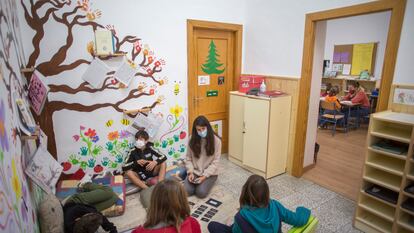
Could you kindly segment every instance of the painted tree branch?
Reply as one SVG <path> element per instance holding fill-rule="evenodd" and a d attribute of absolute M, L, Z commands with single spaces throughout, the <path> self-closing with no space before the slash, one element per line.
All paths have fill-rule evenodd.
<path fill-rule="evenodd" d="M 85 82 L 81 83 L 77 88 L 73 88 L 67 85 L 49 85 L 50 90 L 48 91 L 52 93 L 62 92 L 68 94 L 76 94 L 80 92 L 96 93 L 99 92 L 106 90 L 115 90 L 120 88 L 114 85 L 116 84 L 114 84 L 108 81 L 113 77 L 111 76 L 105 79 L 103 84 L 101 88 L 96 89 L 90 86 L 89 83 Z"/>
<path fill-rule="evenodd" d="M 148 96 L 151 94 L 143 92 L 139 93 L 138 92 L 137 90 L 131 90 L 129 94 L 124 98 L 114 103 L 101 103 L 90 105 L 85 105 L 78 103 L 69 103 L 62 101 L 55 101 L 49 102 L 49 107 L 50 105 L 52 112 L 59 111 L 64 109 L 66 110 L 70 110 L 82 112 L 91 112 L 101 108 L 110 107 L 114 109 L 118 112 L 123 112 L 123 110 L 120 106 L 124 103 L 132 99 L 134 99 L 138 98 L 142 96 Z M 161 102 L 158 99 L 155 103 L 154 107 Z"/>

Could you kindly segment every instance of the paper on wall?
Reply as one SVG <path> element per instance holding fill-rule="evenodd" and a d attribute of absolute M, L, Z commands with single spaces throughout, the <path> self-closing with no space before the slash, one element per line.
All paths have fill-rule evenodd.
<path fill-rule="evenodd" d="M 199 86 L 204 85 L 210 85 L 210 76 L 208 75 L 199 75 L 198 78 L 198 84 Z"/>
<path fill-rule="evenodd" d="M 343 67 L 343 64 L 333 64 L 332 67 L 332 71 L 338 71 L 336 72 L 341 71 L 342 71 Z"/>
<path fill-rule="evenodd" d="M 150 113 L 147 114 L 147 116 L 141 113 L 138 113 L 134 120 L 134 121 L 130 126 L 128 130 L 132 135 L 136 135 L 134 134 L 139 130 L 144 129 L 148 134 L 150 138 L 154 138 L 157 134 L 159 129 L 163 122 L 163 120 L 161 116 L 154 114 L 150 112 Z"/>
<path fill-rule="evenodd" d="M 344 64 L 343 67 L 342 74 L 345 75 L 350 75 L 351 69 L 351 64 Z"/>
<path fill-rule="evenodd" d="M 393 100 L 395 100 L 392 102 L 399 104 L 414 105 L 414 89 L 399 88 L 395 88 Z"/>
<path fill-rule="evenodd" d="M 96 30 L 95 33 L 95 38 L 96 54 L 99 55 L 109 55 L 114 53 L 114 41 L 112 32 L 108 30 Z"/>
<path fill-rule="evenodd" d="M 95 58 L 90 64 L 84 74 L 83 73 L 82 79 L 89 83 L 92 87 L 97 88 L 103 87 L 102 86 L 104 81 L 107 77 L 107 74 L 110 70 L 109 66 L 106 65 L 103 61 L 98 58 Z"/>
<path fill-rule="evenodd" d="M 46 192 L 50 194 L 51 193 L 55 193 L 55 187 L 58 180 L 63 170 L 63 168 L 52 156 L 46 149 L 40 146 L 26 168 L 25 173 L 38 185 Z"/>
<path fill-rule="evenodd" d="M 48 85 L 44 84 L 43 79 L 44 81 L 44 77 L 39 71 L 35 70 L 32 75 L 30 81 L 30 83 L 28 87 L 28 98 L 34 111 L 37 115 L 40 115 L 45 103 L 46 102 L 49 89 Z"/>
<path fill-rule="evenodd" d="M 372 73 L 371 66 L 372 66 L 373 58 L 373 54 L 375 46 L 375 43 L 369 43 L 367 44 L 357 44 L 353 45 L 352 69 L 351 72 L 352 75 L 360 75 L 361 71 L 368 70 L 369 73 Z"/>
<path fill-rule="evenodd" d="M 217 120 L 219 121 L 214 121 L 210 122 L 211 125 L 215 133 L 221 138 L 222 136 L 222 120 Z"/>
<path fill-rule="evenodd" d="M 116 71 L 114 75 L 115 78 L 119 81 L 127 87 L 134 76 L 136 72 L 136 71 L 129 63 L 129 62 L 124 59 L 122 63 Z"/>
<path fill-rule="evenodd" d="M 43 146 L 46 150 L 47 146 L 48 138 L 46 134 L 45 134 L 41 128 L 39 128 L 39 138 L 40 146 Z"/>

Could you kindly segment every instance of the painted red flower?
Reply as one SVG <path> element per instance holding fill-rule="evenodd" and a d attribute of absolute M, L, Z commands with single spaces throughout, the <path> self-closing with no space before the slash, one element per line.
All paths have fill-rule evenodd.
<path fill-rule="evenodd" d="M 96 134 L 96 130 L 90 128 L 85 132 L 85 136 L 90 137 L 88 138 L 93 138 Z"/>

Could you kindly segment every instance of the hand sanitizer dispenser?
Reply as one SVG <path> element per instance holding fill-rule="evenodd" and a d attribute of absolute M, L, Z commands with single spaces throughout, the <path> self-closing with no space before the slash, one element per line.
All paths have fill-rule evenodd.
<path fill-rule="evenodd" d="M 266 92 L 266 86 L 264 80 L 263 80 L 260 86 L 260 93 L 262 93 Z"/>

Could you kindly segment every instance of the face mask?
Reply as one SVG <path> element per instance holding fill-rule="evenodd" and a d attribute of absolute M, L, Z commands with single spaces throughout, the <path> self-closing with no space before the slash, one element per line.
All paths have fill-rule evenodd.
<path fill-rule="evenodd" d="M 145 145 L 146 144 L 145 141 L 141 140 L 137 140 L 135 144 L 136 147 L 139 148 L 143 148 Z"/>
<path fill-rule="evenodd" d="M 207 135 L 207 129 L 202 131 L 200 132 L 201 131 L 197 131 L 198 135 L 203 138 L 205 138 Z"/>

